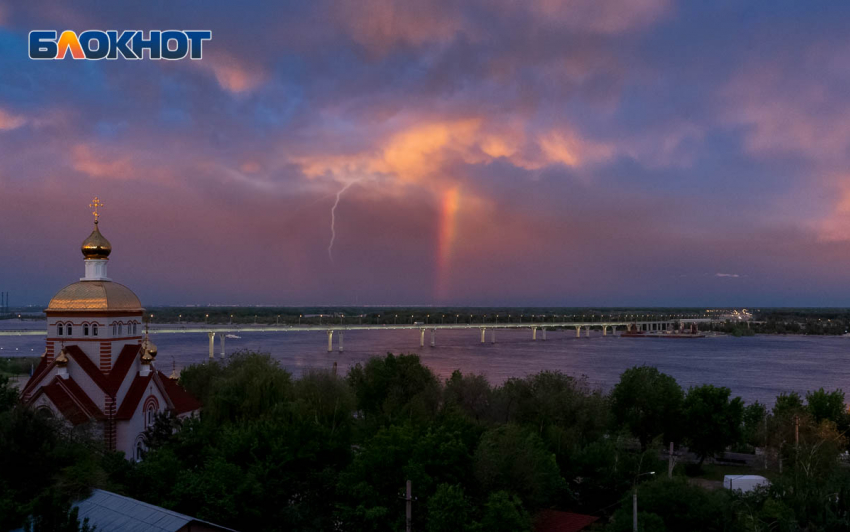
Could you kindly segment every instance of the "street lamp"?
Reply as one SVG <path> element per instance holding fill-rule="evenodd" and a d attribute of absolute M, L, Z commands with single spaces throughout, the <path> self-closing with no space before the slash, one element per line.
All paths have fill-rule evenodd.
<path fill-rule="evenodd" d="M 209 314 L 206 314 L 205 317 L 205 324 L 209 324 L 208 323 Z"/>
<path fill-rule="evenodd" d="M 653 475 L 656 473 L 653 471 L 640 474 L 638 474 L 635 478 L 633 486 L 633 532 L 638 532 L 638 517 L 637 502 L 637 479 L 642 476 L 649 475 Z"/>
<path fill-rule="evenodd" d="M 428 324 L 429 322 L 430 314 L 426 314 L 426 318 L 425 323 Z"/>
<path fill-rule="evenodd" d="M 397 323 L 397 320 L 398 316 L 397 313 L 394 317 L 394 325 L 398 324 Z"/>
<path fill-rule="evenodd" d="M 182 320 L 182 315 L 181 313 L 178 317 L 178 324 L 180 324 Z"/>
<path fill-rule="evenodd" d="M 233 320 L 233 314 L 231 314 L 230 317 L 230 323 L 232 326 Z"/>
<path fill-rule="evenodd" d="M 322 323 L 323 314 L 320 314 L 320 326 Z"/>
<path fill-rule="evenodd" d="M 459 314 L 456 314 L 456 319 L 455 323 L 458 324 L 459 316 Z"/>
<path fill-rule="evenodd" d="M 299 327 L 301 324 L 301 320 L 303 316 L 304 315 L 299 314 L 298 323 Z"/>

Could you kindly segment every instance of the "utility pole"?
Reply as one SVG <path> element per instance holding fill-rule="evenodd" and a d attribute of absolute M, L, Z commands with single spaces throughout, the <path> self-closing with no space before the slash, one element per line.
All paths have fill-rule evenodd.
<path fill-rule="evenodd" d="M 412 522 L 412 485 L 411 480 L 406 480 L 406 495 L 405 499 L 406 503 L 406 532 L 411 532 L 412 530 L 411 526 Z"/>
<path fill-rule="evenodd" d="M 637 498 L 637 490 L 635 485 L 633 492 L 633 532 L 638 532 L 638 521 Z"/>

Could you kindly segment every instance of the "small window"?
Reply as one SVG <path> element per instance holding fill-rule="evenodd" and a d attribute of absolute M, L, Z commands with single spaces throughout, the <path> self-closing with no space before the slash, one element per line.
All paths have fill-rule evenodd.
<path fill-rule="evenodd" d="M 58 336 L 62 336 L 63 334 L 63 328 L 64 330 L 63 324 L 57 324 L 57 334 Z"/>
<path fill-rule="evenodd" d="M 66 327 L 66 335 L 71 336 L 72 334 L 72 326 L 73 325 L 69 324 Z"/>
<path fill-rule="evenodd" d="M 123 334 L 123 325 L 124 324 L 120 323 L 118 325 L 118 333 L 119 335 Z"/>
<path fill-rule="evenodd" d="M 115 336 L 117 335 L 117 324 L 115 323 L 113 323 L 112 328 L 112 335 Z"/>
<path fill-rule="evenodd" d="M 98 336 L 98 326 L 97 324 L 93 324 L 92 327 L 92 335 L 94 336 Z"/>
<path fill-rule="evenodd" d="M 83 327 L 83 334 L 84 336 L 88 336 L 89 334 L 89 326 L 88 324 L 84 324 Z"/>
<path fill-rule="evenodd" d="M 141 461 L 143 457 L 144 451 L 143 443 L 140 439 L 136 445 L 135 457 L 136 461 Z"/>
<path fill-rule="evenodd" d="M 132 334 L 134 334 L 134 336 L 137 332 L 137 326 L 136 322 L 133 322 L 132 325 Z"/>
<path fill-rule="evenodd" d="M 149 427 L 153 425 L 156 411 L 155 406 L 152 404 L 148 406 L 147 413 L 147 424 Z"/>

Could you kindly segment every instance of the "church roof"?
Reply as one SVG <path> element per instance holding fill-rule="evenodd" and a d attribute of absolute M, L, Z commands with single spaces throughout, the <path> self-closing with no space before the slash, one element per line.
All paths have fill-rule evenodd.
<path fill-rule="evenodd" d="M 130 289 L 121 284 L 109 281 L 80 281 L 64 287 L 51 299 L 47 311 L 90 311 L 94 310 L 143 311 L 140 300 Z"/>
<path fill-rule="evenodd" d="M 51 383 L 41 389 L 66 419 L 76 426 L 91 420 L 101 420 L 105 418 L 103 413 L 72 378 L 63 379 L 57 376 Z"/>

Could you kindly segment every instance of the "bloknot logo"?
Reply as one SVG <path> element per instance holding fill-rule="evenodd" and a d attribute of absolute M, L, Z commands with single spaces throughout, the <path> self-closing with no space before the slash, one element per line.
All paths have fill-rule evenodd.
<path fill-rule="evenodd" d="M 93 60 L 125 58 L 135 60 L 147 58 L 154 60 L 179 60 L 188 57 L 193 60 L 202 60 L 204 41 L 211 40 L 213 34 L 208 30 L 150 30 L 146 39 L 143 30 L 114 31 L 88 30 L 77 35 L 74 31 L 66 30 L 61 33 L 51 30 L 34 30 L 29 33 L 29 58 L 36 60 L 47 60 L 64 59 L 69 53 L 73 59 Z"/>

